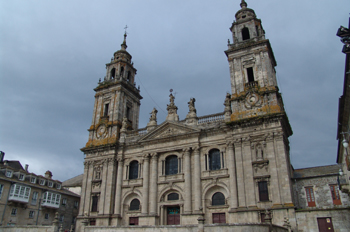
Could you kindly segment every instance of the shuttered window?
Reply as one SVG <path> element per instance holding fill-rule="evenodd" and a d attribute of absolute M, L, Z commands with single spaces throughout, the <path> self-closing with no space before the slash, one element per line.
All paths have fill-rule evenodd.
<path fill-rule="evenodd" d="M 313 187 L 306 187 L 305 189 L 306 193 L 307 203 L 308 203 L 308 207 L 315 207 L 316 205 L 314 195 Z"/>
<path fill-rule="evenodd" d="M 226 220 L 225 213 L 213 213 L 212 215 L 213 219 L 213 223 L 226 223 Z"/>
<path fill-rule="evenodd" d="M 337 185 L 330 185 L 331 194 L 332 196 L 334 206 L 335 205 L 341 205 L 341 201 L 339 193 L 339 190 Z"/>

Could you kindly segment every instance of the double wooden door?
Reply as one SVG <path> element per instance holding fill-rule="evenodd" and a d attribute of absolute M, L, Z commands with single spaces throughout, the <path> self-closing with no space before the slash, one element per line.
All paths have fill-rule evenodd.
<path fill-rule="evenodd" d="M 179 225 L 180 223 L 180 207 L 167 207 L 167 225 Z"/>

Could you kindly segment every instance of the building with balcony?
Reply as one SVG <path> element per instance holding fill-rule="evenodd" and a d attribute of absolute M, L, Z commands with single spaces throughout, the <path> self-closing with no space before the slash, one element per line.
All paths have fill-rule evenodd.
<path fill-rule="evenodd" d="M 75 223 L 78 211 L 80 196 L 63 188 L 61 181 L 52 179 L 52 174 L 49 170 L 43 176 L 32 173 L 28 171 L 28 164 L 24 169 L 19 161 L 14 161 L 4 160 L 4 154 L 2 151 L 0 163 L 0 212 L 1 220 L 0 224 L 4 226 L 35 225 L 52 225 L 56 212 L 58 212 L 60 226 L 66 229 L 70 229 Z"/>

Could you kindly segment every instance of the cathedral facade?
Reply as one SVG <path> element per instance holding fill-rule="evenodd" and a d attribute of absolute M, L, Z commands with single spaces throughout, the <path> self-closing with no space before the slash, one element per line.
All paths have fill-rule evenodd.
<path fill-rule="evenodd" d="M 291 229 L 296 229 L 296 220 L 292 186 L 292 167 L 290 162 L 288 137 L 293 134 L 283 105 L 283 101 L 277 85 L 275 69 L 276 63 L 269 40 L 265 38 L 265 32 L 260 21 L 252 9 L 248 8 L 246 2 L 242 1 L 240 10 L 236 13 L 234 22 L 231 27 L 233 42 L 229 42 L 225 53 L 228 59 L 231 83 L 231 94 L 223 94 L 223 112 L 205 116 L 197 116 L 194 98 L 188 100 L 189 112 L 184 120 L 179 119 L 174 95 L 170 94 L 166 121 L 157 123 L 157 110 L 154 108 L 146 128 L 138 129 L 141 94 L 135 83 L 136 70 L 133 65 L 132 56 L 127 52 L 126 35 L 119 51 L 115 52 L 112 61 L 106 65 L 107 75 L 95 89 L 95 101 L 92 123 L 89 129 L 89 139 L 85 147 L 81 149 L 85 155 L 83 182 L 77 227 L 90 226 L 110 227 L 187 225 L 210 224 L 227 224 L 242 223 L 259 224 L 263 222 L 270 222 L 275 225 Z"/>

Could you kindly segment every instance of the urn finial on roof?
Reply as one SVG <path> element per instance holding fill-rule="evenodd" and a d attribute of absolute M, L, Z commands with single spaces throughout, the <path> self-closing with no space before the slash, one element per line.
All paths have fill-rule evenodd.
<path fill-rule="evenodd" d="M 245 0 L 242 0 L 240 5 L 242 9 L 247 7 L 247 2 L 246 4 Z"/>

